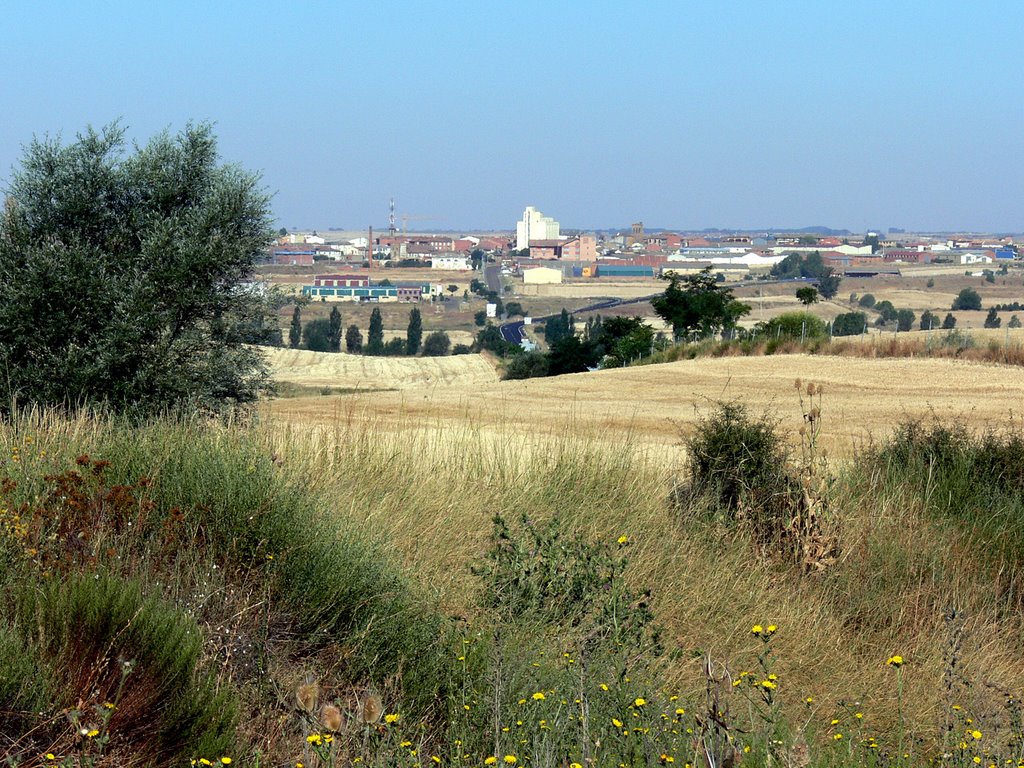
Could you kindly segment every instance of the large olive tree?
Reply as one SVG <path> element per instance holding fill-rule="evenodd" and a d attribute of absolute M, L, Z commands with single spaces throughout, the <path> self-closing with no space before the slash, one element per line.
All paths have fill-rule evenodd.
<path fill-rule="evenodd" d="M 190 126 L 178 134 L 162 133 L 141 147 L 127 147 L 124 129 L 116 124 L 99 131 L 89 129 L 67 144 L 52 138 L 32 140 L 9 180 L 0 228 L 0 410 L 16 403 L 67 406 L 102 403 L 119 411 L 143 414 L 191 407 L 214 411 L 253 402 L 268 382 L 268 372 L 259 352 L 245 344 L 262 318 L 263 298 L 247 281 L 257 259 L 271 238 L 269 200 L 256 174 L 219 162 L 215 138 L 209 125 Z"/>

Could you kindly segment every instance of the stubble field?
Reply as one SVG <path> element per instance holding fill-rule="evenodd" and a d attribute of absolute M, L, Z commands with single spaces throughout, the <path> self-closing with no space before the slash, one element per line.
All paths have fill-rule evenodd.
<path fill-rule="evenodd" d="M 480 356 L 435 359 L 379 359 L 297 352 L 279 352 L 272 358 L 279 378 L 301 384 L 372 389 L 394 388 L 398 390 L 324 397 L 313 396 L 274 401 L 267 408 L 273 419 L 301 425 L 328 424 L 354 418 L 386 431 L 464 427 L 515 431 L 524 436 L 572 431 L 618 442 L 627 436 L 635 443 L 674 454 L 682 435 L 715 400 L 740 400 L 756 411 L 766 411 L 795 431 L 802 419 L 794 381 L 814 382 L 824 389 L 823 445 L 835 455 L 847 455 L 871 437 L 885 437 L 901 420 L 935 414 L 945 419 L 960 418 L 972 425 L 999 424 L 1018 411 L 1024 395 L 1024 378 L 1016 367 L 942 359 L 899 358 L 885 359 L 799 355 L 711 358 L 542 379 L 502 382 L 493 366 Z"/>

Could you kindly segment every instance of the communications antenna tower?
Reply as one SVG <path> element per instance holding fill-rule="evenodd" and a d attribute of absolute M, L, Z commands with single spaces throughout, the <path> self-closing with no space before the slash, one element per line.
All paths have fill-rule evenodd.
<path fill-rule="evenodd" d="M 395 201 L 393 197 L 390 199 L 389 210 L 389 235 L 392 240 L 392 246 L 394 243 L 394 238 L 397 232 L 396 228 Z"/>

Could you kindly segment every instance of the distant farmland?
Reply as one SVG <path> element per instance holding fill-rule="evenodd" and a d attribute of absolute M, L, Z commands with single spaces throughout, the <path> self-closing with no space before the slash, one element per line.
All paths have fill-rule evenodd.
<path fill-rule="evenodd" d="M 942 359 L 901 358 L 879 359 L 799 355 L 713 358 L 524 381 L 499 382 L 489 364 L 475 355 L 438 360 L 341 357 L 332 368 L 329 354 L 312 360 L 303 353 L 280 352 L 275 359 L 280 377 L 320 385 L 396 388 L 402 390 L 341 397 L 306 397 L 277 401 L 268 410 L 277 419 L 304 424 L 329 423 L 342 411 L 374 423 L 380 429 L 455 427 L 510 428 L 529 434 L 569 431 L 592 434 L 602 439 L 621 440 L 630 435 L 637 444 L 663 448 L 679 444 L 680 435 L 716 400 L 740 399 L 756 410 L 764 409 L 781 419 L 787 431 L 795 431 L 802 419 L 794 387 L 796 378 L 824 386 L 822 438 L 826 447 L 838 454 L 850 454 L 858 443 L 888 434 L 901 419 L 935 414 L 945 418 L 957 416 L 973 424 L 1000 423 L 1024 403 L 1024 378 L 1016 367 Z"/>

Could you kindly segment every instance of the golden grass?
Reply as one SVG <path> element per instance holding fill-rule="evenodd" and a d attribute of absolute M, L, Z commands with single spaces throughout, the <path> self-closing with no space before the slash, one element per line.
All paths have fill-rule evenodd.
<path fill-rule="evenodd" d="M 1011 681 L 1024 660 L 1019 613 L 1007 613 L 992 592 L 992 575 L 970 533 L 927 520 L 919 500 L 837 486 L 831 500 L 831 515 L 839 523 L 842 559 L 822 576 L 800 577 L 786 567 L 759 559 L 743 536 L 701 521 L 683 519 L 667 499 L 681 468 L 671 454 L 617 431 L 582 436 L 570 426 L 528 440 L 515 422 L 485 426 L 464 421 L 438 423 L 430 430 L 415 422 L 354 422 L 317 429 L 315 441 L 304 426 L 282 425 L 277 450 L 316 471 L 309 481 L 313 489 L 338 499 L 337 514 L 361 521 L 401 553 L 408 567 L 431 587 L 452 615 L 469 615 L 476 584 L 468 569 L 486 550 L 491 515 L 524 512 L 536 520 L 559 514 L 592 539 L 614 542 L 621 534 L 630 538 L 630 581 L 654 589 L 654 608 L 669 645 L 682 651 L 663 671 L 665 685 L 694 693 L 700 687 L 700 651 L 710 652 L 739 671 L 750 665 L 759 646 L 748 631 L 754 622 L 780 625 L 775 644 L 785 697 L 792 705 L 811 694 L 817 702 L 816 723 L 827 723 L 839 701 L 858 702 L 874 724 L 893 721 L 896 681 L 883 661 L 896 652 L 907 658 L 907 700 L 914 702 L 908 718 L 916 724 L 936 721 L 940 707 L 944 609 L 954 605 L 967 614 L 969 637 L 963 660 L 965 672 L 977 680 Z M 785 412 L 796 398 L 792 391 L 776 402 Z M 826 407 L 841 396 L 826 389 Z"/>
<path fill-rule="evenodd" d="M 422 358 L 384 357 L 315 352 L 281 348 L 265 348 L 266 358 L 277 380 L 310 386 L 331 386 L 349 389 L 410 388 L 425 388 L 456 384 L 469 386 L 495 382 L 499 378 L 493 366 L 481 355 L 462 355 L 451 357 L 426 357 Z"/>
<path fill-rule="evenodd" d="M 893 722 L 896 683 L 884 660 L 896 652 L 907 658 L 907 700 L 915 702 L 908 718 L 917 724 L 938 722 L 944 643 L 943 610 L 954 605 L 966 613 L 970 639 L 961 664 L 975 680 L 1010 681 L 1024 662 L 1019 617 L 993 596 L 993 575 L 970 531 L 937 524 L 924 515 L 920 499 L 885 494 L 880 486 L 862 496 L 840 486 L 834 491 L 832 511 L 841 531 L 842 558 L 826 575 L 807 579 L 758 558 L 742 537 L 679 517 L 668 502 L 669 490 L 686 462 L 680 439 L 715 399 L 737 399 L 779 417 L 784 433 L 792 435 L 802 420 L 793 380 L 813 381 L 824 388 L 822 445 L 833 455 L 832 468 L 841 474 L 858 444 L 885 437 L 901 419 L 931 414 L 976 425 L 1001 422 L 1021 403 L 1024 387 L 1019 368 L 946 359 L 791 356 L 713 358 L 520 382 L 410 386 L 402 391 L 273 402 L 266 411 L 285 451 L 317 470 L 310 485 L 339 500 L 337 513 L 360 520 L 390 542 L 454 615 L 468 610 L 477 584 L 466 570 L 484 552 L 492 513 L 522 511 L 542 518 L 559 512 L 590 537 L 611 542 L 624 533 L 631 539 L 631 581 L 654 588 L 656 613 L 681 655 L 665 669 L 666 683 L 691 691 L 700 686 L 699 650 L 708 651 L 742 669 L 757 649 L 748 632 L 752 622 L 772 622 L 782 627 L 775 644 L 789 702 L 813 695 L 817 703 L 816 720 L 827 723 L 839 701 L 856 702 L 877 722 Z"/>
<path fill-rule="evenodd" d="M 473 371 L 468 381 L 458 378 L 457 369 L 417 374 L 414 367 L 431 365 L 431 361 L 382 359 L 332 377 L 332 369 L 313 366 L 284 369 L 285 377 L 304 375 L 303 381 L 326 385 L 384 387 L 390 378 L 374 378 L 396 367 L 398 391 L 336 397 L 309 397 L 271 403 L 266 410 L 272 419 L 306 427 L 347 422 L 371 423 L 377 431 L 404 432 L 412 429 L 430 431 L 447 426 L 510 430 L 524 437 L 568 431 L 616 440 L 627 434 L 636 444 L 661 450 L 668 457 L 678 456 L 679 436 L 713 400 L 740 399 L 756 410 L 767 410 L 792 425 L 802 418 L 792 389 L 796 378 L 821 384 L 826 394 L 823 445 L 835 455 L 849 455 L 856 445 L 875 435 L 885 435 L 903 418 L 936 413 L 944 417 L 958 416 L 972 424 L 996 423 L 1021 407 L 1024 385 L 1019 368 L 946 359 L 898 358 L 874 359 L 829 356 L 783 355 L 765 357 L 699 358 L 695 360 L 533 380 L 501 382 L 480 358 L 465 356 L 452 360 Z M 279 353 L 278 361 L 285 361 L 297 353 Z"/>

